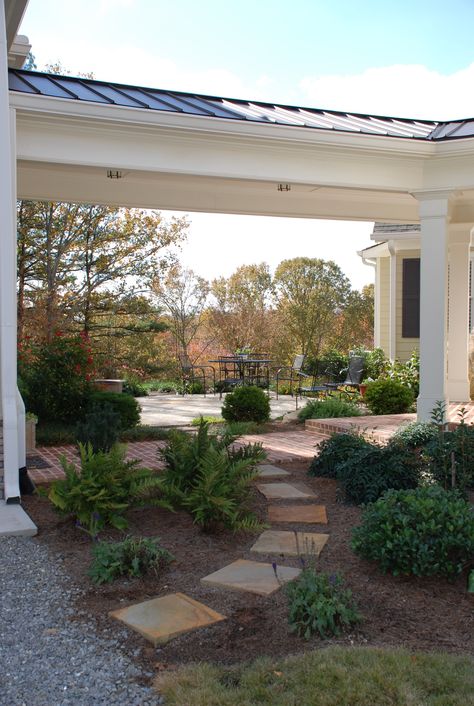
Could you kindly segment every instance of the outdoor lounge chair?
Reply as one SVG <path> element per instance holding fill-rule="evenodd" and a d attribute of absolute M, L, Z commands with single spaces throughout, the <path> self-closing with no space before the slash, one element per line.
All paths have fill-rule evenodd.
<path fill-rule="evenodd" d="M 214 395 L 216 390 L 216 382 L 215 369 L 209 365 L 196 365 L 192 364 L 187 354 L 181 353 L 178 356 L 181 367 L 183 387 L 183 396 L 186 392 L 186 385 L 201 381 L 203 386 L 203 393 L 206 397 L 207 383 L 212 378 L 213 384 L 212 388 Z"/>
<path fill-rule="evenodd" d="M 305 354 L 299 354 L 295 356 L 292 366 L 285 366 L 278 369 L 275 376 L 276 384 L 276 397 L 278 400 L 279 394 L 279 382 L 290 382 L 290 394 L 293 395 L 293 388 L 299 394 L 302 380 L 311 377 L 302 372 L 302 368 L 304 363 L 305 358 Z"/>
<path fill-rule="evenodd" d="M 361 356 L 350 356 L 345 381 L 338 383 L 328 383 L 327 388 L 331 390 L 340 390 L 348 394 L 352 394 L 358 391 L 364 370 L 364 358 Z"/>

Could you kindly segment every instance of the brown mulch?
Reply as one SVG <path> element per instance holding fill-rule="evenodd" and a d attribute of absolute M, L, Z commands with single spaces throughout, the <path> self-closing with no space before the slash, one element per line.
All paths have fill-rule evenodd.
<path fill-rule="evenodd" d="M 320 569 L 332 573 L 341 572 L 352 591 L 364 618 L 362 624 L 349 635 L 326 641 L 316 638 L 306 641 L 291 634 L 288 629 L 285 590 L 267 597 L 204 586 L 200 582 L 201 578 L 239 558 L 276 562 L 290 566 L 299 566 L 299 559 L 251 554 L 249 550 L 255 540 L 255 535 L 224 533 L 212 536 L 200 533 L 186 513 L 174 513 L 158 508 L 133 510 L 129 514 L 130 534 L 161 537 L 161 544 L 174 555 L 175 561 L 158 577 L 117 581 L 111 585 L 95 586 L 86 575 L 90 560 L 90 540 L 70 523 L 58 518 L 47 500 L 34 496 L 24 498 L 25 509 L 40 528 L 36 541 L 48 546 L 53 555 L 60 555 L 72 581 L 84 590 L 77 607 L 89 613 L 101 628 L 122 630 L 122 626 L 108 616 L 108 611 L 133 603 L 177 591 L 185 593 L 227 616 L 227 620 L 208 628 L 183 635 L 155 649 L 142 638 L 131 631 L 123 649 L 149 667 L 168 668 L 181 663 L 204 660 L 230 664 L 264 655 L 277 656 L 296 653 L 330 644 L 405 647 L 409 649 L 474 653 L 474 597 L 466 592 L 467 576 L 465 572 L 452 583 L 443 578 L 421 579 L 410 577 L 397 578 L 381 574 L 375 565 L 358 558 L 350 549 L 351 529 L 359 523 L 360 509 L 337 501 L 336 484 L 331 480 L 306 476 L 307 462 L 282 465 L 294 475 L 284 482 L 303 482 L 316 490 L 318 504 L 327 505 L 328 526 L 272 524 L 272 529 L 295 529 L 329 533 L 330 537 L 318 563 Z M 262 519 L 266 519 L 267 502 L 256 490 L 255 507 Z M 119 537 L 112 532 L 106 538 Z"/>

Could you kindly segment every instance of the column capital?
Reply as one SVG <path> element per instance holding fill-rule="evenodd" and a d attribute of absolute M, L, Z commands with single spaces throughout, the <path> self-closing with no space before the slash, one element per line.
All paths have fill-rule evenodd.
<path fill-rule="evenodd" d="M 455 192 L 446 190 L 432 190 L 428 191 L 418 191 L 412 192 L 412 194 L 419 204 L 419 210 L 420 220 L 427 218 L 446 218 L 448 217 L 450 205 L 455 196 Z"/>

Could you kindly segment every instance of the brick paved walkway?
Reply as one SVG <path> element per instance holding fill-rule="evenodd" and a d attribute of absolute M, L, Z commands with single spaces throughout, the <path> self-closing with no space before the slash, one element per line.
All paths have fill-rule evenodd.
<path fill-rule="evenodd" d="M 417 419 L 415 414 L 371 416 L 318 420 L 307 420 L 306 429 L 296 430 L 285 430 L 284 426 L 281 431 L 260 435 L 247 435 L 238 443 L 257 442 L 262 443 L 267 453 L 269 463 L 282 463 L 296 461 L 307 461 L 313 458 L 317 446 L 325 438 L 333 433 L 342 432 L 356 427 L 365 431 L 378 440 L 386 441 L 401 424 L 406 424 Z M 29 468 L 29 475 L 35 483 L 41 484 L 64 477 L 59 458 L 63 455 L 70 461 L 77 461 L 78 457 L 74 446 L 64 446 L 60 447 L 38 447 L 35 454 L 40 456 L 48 466 L 47 468 Z M 157 451 L 164 446 L 165 441 L 145 441 L 143 442 L 130 442 L 128 446 L 127 459 L 137 459 L 146 466 L 152 468 L 162 468 Z M 466 421 L 470 424 L 474 423 L 474 402 L 467 405 L 450 405 L 449 414 L 450 421 L 458 421 L 459 410 L 464 406 L 468 411 Z"/>

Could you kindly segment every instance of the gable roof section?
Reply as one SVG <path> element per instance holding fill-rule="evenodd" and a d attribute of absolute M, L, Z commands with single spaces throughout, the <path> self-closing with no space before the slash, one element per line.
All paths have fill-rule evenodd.
<path fill-rule="evenodd" d="M 298 107 L 172 91 L 154 89 L 32 71 L 10 69 L 9 74 L 9 87 L 11 91 L 64 99 L 194 115 L 221 119 L 244 120 L 254 122 L 343 132 L 437 141 L 474 136 L 474 120 L 443 122 L 414 120 Z"/>

